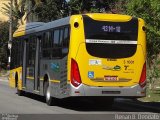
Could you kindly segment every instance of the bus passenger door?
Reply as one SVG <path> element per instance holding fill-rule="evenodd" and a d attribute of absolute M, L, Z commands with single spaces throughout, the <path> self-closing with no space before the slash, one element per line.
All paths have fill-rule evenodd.
<path fill-rule="evenodd" d="M 34 75 L 35 71 L 35 62 L 36 46 L 36 37 L 34 36 L 29 36 L 29 39 L 27 43 L 26 56 L 27 56 L 26 59 L 26 76 L 25 74 L 26 80 L 26 88 L 28 92 L 33 92 L 34 90 L 34 89 L 35 73 Z"/>
<path fill-rule="evenodd" d="M 35 90 L 39 91 L 40 89 L 40 54 L 39 56 L 40 50 L 40 44 L 41 38 L 39 35 L 36 40 L 36 48 L 35 61 L 35 73 L 34 71 L 35 75 L 34 86 L 34 90 Z"/>
<path fill-rule="evenodd" d="M 22 70 L 22 87 L 24 87 L 25 89 L 26 85 L 26 67 L 27 53 L 27 48 L 28 42 L 27 44 L 28 40 L 29 39 L 25 39 L 24 42 L 23 56 L 23 60 L 22 67 L 23 65 Z"/>

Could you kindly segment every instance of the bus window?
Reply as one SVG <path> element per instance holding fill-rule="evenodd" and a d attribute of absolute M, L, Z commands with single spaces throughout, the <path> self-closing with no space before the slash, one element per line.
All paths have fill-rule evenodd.
<path fill-rule="evenodd" d="M 62 47 L 63 45 L 62 52 L 63 57 L 64 56 L 68 54 L 69 44 L 69 27 L 65 27 L 64 30 L 64 36 L 62 44 L 63 44 Z"/>
<path fill-rule="evenodd" d="M 63 31 L 62 31 L 58 29 L 56 30 L 54 30 L 53 33 L 53 43 L 52 56 L 54 58 L 61 58 L 62 56 L 62 52 L 61 51 L 62 47 L 60 41 L 61 40 L 62 42 L 63 36 Z"/>
<path fill-rule="evenodd" d="M 59 45 L 62 46 L 63 39 L 63 35 L 64 31 L 62 28 L 60 31 L 60 40 Z"/>
<path fill-rule="evenodd" d="M 29 49 L 28 54 L 29 54 L 28 59 L 28 66 L 34 66 L 35 63 L 34 62 L 35 55 L 36 45 L 36 37 L 30 37 L 29 43 L 29 47 L 28 51 Z"/>
<path fill-rule="evenodd" d="M 21 37 L 20 44 L 20 67 L 22 65 L 23 57 L 23 53 L 24 43 Z"/>
<path fill-rule="evenodd" d="M 54 42 L 53 40 L 54 44 L 53 46 L 56 47 L 54 46 L 59 46 L 59 39 L 60 31 L 59 30 L 55 30 L 54 33 Z"/>
<path fill-rule="evenodd" d="M 45 58 L 50 58 L 51 60 L 52 56 L 51 57 L 52 53 L 52 50 L 51 52 L 52 45 L 51 32 L 49 31 L 43 34 L 42 47 L 42 54 L 43 52 L 42 56 Z"/>
<path fill-rule="evenodd" d="M 63 47 L 67 47 L 68 49 L 69 45 L 68 47 L 69 41 L 69 28 L 67 27 L 65 27 L 64 32 Z"/>
<path fill-rule="evenodd" d="M 134 55 L 137 49 L 138 23 L 138 19 L 133 19 L 127 22 L 117 22 L 101 21 L 97 21 L 90 18 L 86 16 L 84 16 L 84 24 L 85 30 L 86 46 L 88 53 L 92 55 L 92 56 L 104 58 L 123 58 L 130 57 Z M 108 52 L 103 52 L 106 51 Z"/>

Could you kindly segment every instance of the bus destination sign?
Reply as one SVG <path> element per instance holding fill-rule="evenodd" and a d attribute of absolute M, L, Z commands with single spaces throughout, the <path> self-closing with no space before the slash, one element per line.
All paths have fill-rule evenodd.
<path fill-rule="evenodd" d="M 121 32 L 121 27 L 119 26 L 114 26 L 104 25 L 103 27 L 102 25 L 102 30 L 105 32 Z"/>

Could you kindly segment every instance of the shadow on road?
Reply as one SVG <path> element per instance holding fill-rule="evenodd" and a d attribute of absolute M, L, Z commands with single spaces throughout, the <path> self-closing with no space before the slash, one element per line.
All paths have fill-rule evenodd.
<path fill-rule="evenodd" d="M 45 103 L 45 98 L 42 96 L 30 93 L 25 92 L 23 96 L 29 98 L 40 102 Z M 16 94 L 18 94 L 17 92 Z"/>
<path fill-rule="evenodd" d="M 103 111 L 118 112 L 116 111 L 123 112 L 150 112 L 159 113 L 160 111 L 155 108 L 160 108 L 160 103 L 158 102 L 154 102 L 144 103 L 139 101 L 135 101 L 133 102 L 132 100 L 128 101 L 127 99 L 127 101 L 123 100 L 123 102 L 121 101 L 115 100 L 114 105 L 113 103 L 112 107 L 108 106 L 107 103 L 102 104 L 98 104 L 93 101 L 87 101 L 83 100 L 85 101 L 79 100 L 80 101 L 69 100 L 65 100 L 60 103 L 63 103 L 58 106 L 68 109 L 70 109 L 78 111 L 89 111 L 94 112 Z"/>
<path fill-rule="evenodd" d="M 111 107 L 108 105 L 106 105 L 110 103 L 104 103 L 106 102 L 99 104 L 97 103 L 92 100 L 83 99 L 69 98 L 68 99 L 58 100 L 57 104 L 56 106 L 67 109 L 83 112 L 100 112 L 102 111 L 115 112 L 113 111 L 118 112 L 116 111 L 123 112 L 150 112 L 159 113 L 160 110 L 154 109 L 156 108 L 160 108 L 160 102 L 146 102 L 146 103 L 138 101 L 128 100 L 115 100 L 113 106 Z M 31 99 L 36 100 L 45 104 L 45 98 L 42 96 L 37 95 L 29 93 L 25 94 L 25 96 Z M 52 107 L 51 105 L 50 107 Z"/>
<path fill-rule="evenodd" d="M 99 104 L 91 100 L 83 99 L 78 100 L 74 98 L 70 98 L 68 99 L 60 100 L 58 104 L 59 107 L 63 107 L 64 108 L 74 110 L 83 112 L 81 111 L 88 111 L 92 112 L 96 111 L 94 112 L 101 111 L 116 111 L 112 108 L 113 107 L 108 104 L 109 103 L 104 104 L 106 103 L 102 104 Z"/>

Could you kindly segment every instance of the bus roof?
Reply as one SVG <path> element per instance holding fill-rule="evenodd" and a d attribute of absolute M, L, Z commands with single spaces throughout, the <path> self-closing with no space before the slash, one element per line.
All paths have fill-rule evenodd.
<path fill-rule="evenodd" d="M 69 23 L 70 17 L 67 17 L 60 19 L 50 22 L 46 23 L 40 22 L 36 22 L 28 23 L 24 25 L 18 27 L 18 29 L 14 32 L 13 37 L 17 37 L 30 34 L 33 33 L 39 32 L 50 29 L 55 28 L 61 26 L 68 25 Z"/>
<path fill-rule="evenodd" d="M 26 35 L 39 32 L 50 29 L 62 26 L 67 25 L 69 24 L 70 18 L 71 16 L 63 18 L 57 20 L 46 23 L 40 22 L 27 23 L 27 24 L 21 26 L 17 29 L 13 35 L 13 37 L 17 37 Z M 99 20 L 107 19 L 109 21 L 128 21 L 132 19 L 132 16 L 119 14 L 114 14 L 98 13 L 88 13 L 83 15 L 86 15 L 92 18 L 92 19 Z"/>

